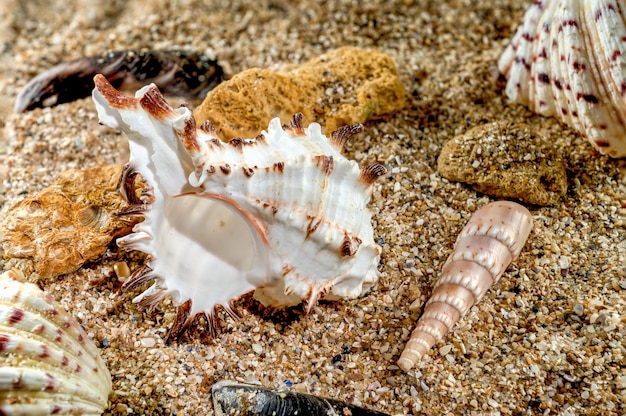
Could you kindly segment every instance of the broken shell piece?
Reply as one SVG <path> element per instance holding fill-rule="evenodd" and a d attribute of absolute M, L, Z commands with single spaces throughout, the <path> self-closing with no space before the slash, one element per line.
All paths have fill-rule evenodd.
<path fill-rule="evenodd" d="M 27 263 L 21 265 L 26 272 L 32 268 L 42 279 L 75 271 L 85 263 L 101 256 L 115 237 L 127 234 L 137 220 L 118 216 L 116 212 L 127 204 L 118 193 L 118 180 L 122 170 L 122 165 L 109 165 L 85 169 L 74 169 L 63 173 L 55 180 L 54 184 L 12 206 L 0 223 L 0 246 L 5 258 L 14 258 L 27 259 Z"/>
<path fill-rule="evenodd" d="M 65 414 L 101 415 L 108 406 L 108 397 L 112 390 L 111 377 L 96 347 L 75 319 L 46 294 L 33 284 L 24 282 L 24 275 L 18 270 L 11 270 L 0 275 L 0 415 L 42 415 Z"/>
<path fill-rule="evenodd" d="M 429 351 L 431 347 L 445 336 L 473 305 L 477 303 L 491 286 L 498 281 L 508 266 L 519 254 L 532 228 L 532 218 L 530 212 L 519 204 L 508 201 L 499 201 L 488 204 L 474 213 L 458 237 L 453 251 L 444 265 L 440 277 L 408 342 L 398 361 L 398 366 L 405 371 L 411 369 L 420 358 Z"/>
<path fill-rule="evenodd" d="M 142 214 L 146 219 L 133 228 L 133 233 L 117 240 L 119 247 L 143 251 L 150 256 L 146 266 L 135 271 L 123 286 L 131 289 L 153 279 L 157 282 L 133 301 L 150 308 L 170 294 L 180 309 L 171 334 L 175 337 L 187 328 L 197 313 L 206 313 L 212 332 L 214 309 L 219 305 L 232 314 L 231 302 L 252 289 L 263 304 L 275 307 L 295 305 L 304 301 L 309 309 L 320 299 L 355 298 L 362 295 L 377 281 L 380 247 L 374 242 L 371 215 L 367 207 L 374 182 L 386 169 L 378 163 L 361 168 L 341 154 L 342 145 L 360 126 L 344 127 L 326 138 L 316 122 L 304 128 L 301 115 L 295 115 L 290 126 L 282 126 L 278 119 L 274 119 L 267 130 L 251 140 L 236 139 L 226 143 L 220 141 L 210 123 L 198 129 L 188 107 L 170 108 L 154 85 L 139 90 L 134 98 L 123 96 L 101 76 L 96 76 L 93 97 L 102 123 L 125 131 L 130 143 L 130 161 L 121 181 L 123 193 L 131 204 L 127 211 L 132 214 Z M 138 172 L 147 186 L 140 201 L 134 188 L 134 177 Z"/>
<path fill-rule="evenodd" d="M 507 77 L 506 94 L 512 102 L 519 103 L 544 116 L 554 116 L 582 133 L 599 152 L 614 157 L 626 157 L 626 47 L 626 9 L 623 3 L 612 0 L 542 0 L 534 2 L 525 15 L 522 24 L 498 62 L 499 70 Z"/>
<path fill-rule="evenodd" d="M 260 386 L 241 384 L 229 381 L 221 381 L 213 385 L 212 390 L 213 401 L 215 414 L 219 416 L 235 415 L 244 416 L 261 416 L 324 415 L 379 416 L 389 416 L 384 413 L 349 404 L 343 401 L 296 392 L 285 389 L 272 389 Z"/>
<path fill-rule="evenodd" d="M 49 107 L 73 101 L 88 96 L 94 87 L 93 78 L 96 74 L 104 74 L 112 84 L 121 89 L 135 89 L 154 81 L 164 93 L 193 98 L 203 96 L 223 80 L 224 76 L 222 69 L 215 60 L 204 55 L 189 51 L 172 50 L 168 51 L 126 50 L 105 53 L 60 63 L 36 76 L 20 92 L 14 104 L 14 111 L 18 113 L 41 107 Z"/>

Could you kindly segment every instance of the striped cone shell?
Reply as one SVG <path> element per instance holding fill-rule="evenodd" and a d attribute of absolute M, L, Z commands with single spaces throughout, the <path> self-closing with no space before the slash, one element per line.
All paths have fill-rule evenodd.
<path fill-rule="evenodd" d="M 532 228 L 532 219 L 528 210 L 519 204 L 508 201 L 500 201 L 488 204 L 476 211 L 462 231 L 457 240 L 453 251 L 444 265 L 440 277 L 433 290 L 431 297 L 425 305 L 424 310 L 398 362 L 400 368 L 406 371 L 412 368 L 421 357 L 428 352 L 433 345 L 443 338 L 468 311 L 475 304 L 481 299 L 489 288 L 497 282 L 513 259 L 518 256 Z"/>

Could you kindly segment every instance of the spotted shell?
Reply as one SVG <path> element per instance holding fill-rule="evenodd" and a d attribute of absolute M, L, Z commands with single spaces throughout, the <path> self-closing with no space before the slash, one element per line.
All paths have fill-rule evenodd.
<path fill-rule="evenodd" d="M 498 281 L 512 260 L 518 256 L 532 228 L 532 218 L 530 212 L 519 204 L 508 201 L 498 201 L 486 205 L 474 213 L 458 237 L 453 251 L 444 265 L 440 276 L 417 324 L 398 362 L 398 366 L 406 371 L 412 368 L 423 355 L 427 353 L 434 344 L 441 340 L 468 311 L 474 305 L 480 301 L 490 287 Z"/>
<path fill-rule="evenodd" d="M 197 129 L 191 110 L 183 106 L 175 110 L 168 105 L 154 85 L 143 87 L 133 99 L 120 94 L 103 77 L 97 76 L 93 96 L 101 122 L 125 132 L 130 143 L 130 162 L 121 183 L 129 204 L 128 214 L 142 214 L 146 219 L 134 227 L 133 233 L 117 240 L 120 247 L 142 251 L 150 256 L 146 266 L 134 272 L 125 287 L 134 287 L 155 279 L 154 285 L 133 300 L 144 306 L 152 306 L 169 294 L 180 307 L 172 335 L 187 328 L 196 314 L 205 313 L 212 326 L 215 307 L 219 305 L 231 313 L 231 302 L 252 289 L 260 303 L 274 307 L 294 305 L 304 301 L 309 309 L 320 299 L 354 298 L 360 296 L 377 281 L 380 247 L 374 242 L 371 215 L 367 207 L 375 179 L 385 173 L 385 167 L 375 164 L 361 168 L 340 153 L 343 143 L 361 127 L 347 125 L 326 138 L 317 122 L 304 129 L 301 115 L 296 115 L 289 126 L 283 126 L 279 119 L 272 120 L 267 131 L 250 140 L 234 139 L 228 143 L 222 142 L 209 122 Z M 136 194 L 133 183 L 138 172 L 147 185 L 141 196 Z"/>
<path fill-rule="evenodd" d="M 541 0 L 533 3 L 525 14 L 523 22 L 498 62 L 499 69 L 507 77 L 506 94 L 512 102 L 522 104 L 541 115 L 556 117 L 586 136 L 592 145 L 601 153 L 617 158 L 626 157 L 626 11 L 623 1 L 609 0 Z"/>
<path fill-rule="evenodd" d="M 108 397 L 112 390 L 111 377 L 96 347 L 75 319 L 34 284 L 24 282 L 24 275 L 18 270 L 10 270 L 0 275 L 0 415 L 43 415 L 64 414 L 101 415 L 108 406 Z"/>

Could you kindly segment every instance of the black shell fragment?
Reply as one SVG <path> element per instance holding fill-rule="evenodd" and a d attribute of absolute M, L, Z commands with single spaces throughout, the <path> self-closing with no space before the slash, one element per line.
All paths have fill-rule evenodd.
<path fill-rule="evenodd" d="M 346 415 L 357 416 L 389 416 L 388 414 L 352 405 L 339 400 L 332 399 L 281 389 L 277 390 L 254 385 L 240 384 L 229 381 L 222 381 L 217 383 L 212 387 L 212 391 L 215 414 L 219 416 L 288 416 L 297 415 L 324 416 L 337 415 L 342 416 Z"/>
<path fill-rule="evenodd" d="M 180 96 L 187 99 L 201 98 L 209 91 L 225 79 L 223 69 L 218 65 L 216 60 L 195 52 L 176 50 L 163 51 L 141 50 L 126 50 L 104 53 L 96 56 L 86 57 L 61 63 L 39 74 L 28 83 L 19 94 L 14 104 L 14 111 L 19 113 L 42 107 L 50 107 L 89 96 L 94 87 L 93 77 L 97 74 L 103 74 L 116 89 L 137 89 L 150 83 L 155 83 L 162 93 Z"/>

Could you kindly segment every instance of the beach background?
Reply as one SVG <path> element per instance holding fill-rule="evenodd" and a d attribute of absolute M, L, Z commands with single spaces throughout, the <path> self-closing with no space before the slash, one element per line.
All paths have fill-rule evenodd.
<path fill-rule="evenodd" d="M 393 58 L 408 96 L 405 110 L 371 122 L 346 147 L 346 156 L 362 164 L 380 162 L 390 173 L 376 183 L 371 205 L 376 239 L 383 243 L 379 283 L 365 296 L 356 300 L 319 303 L 308 316 L 297 309 L 287 316 L 269 317 L 243 309 L 239 323 L 222 314 L 222 332 L 214 339 L 164 345 L 163 338 L 175 315 L 175 307 L 167 301 L 151 312 L 139 310 L 130 300 L 140 292 L 123 293 L 113 271 L 113 263 L 123 260 L 135 269 L 142 257 L 110 247 L 105 256 L 70 274 L 38 282 L 83 324 L 98 346 L 112 375 L 114 391 L 107 415 L 212 415 L 210 388 L 217 381 L 227 379 L 285 387 L 344 400 L 392 414 L 615 415 L 626 412 L 626 349 L 624 345 L 626 317 L 626 256 L 625 235 L 626 185 L 624 162 L 599 155 L 582 136 L 555 120 L 538 116 L 520 106 L 507 104 L 496 63 L 532 1 L 491 0 L 379 1 L 120 1 L 0 0 L 0 217 L 16 202 L 50 185 L 61 171 L 128 161 L 126 136 L 100 125 L 91 98 L 17 115 L 11 111 L 17 93 L 32 77 L 56 63 L 112 50 L 181 48 L 211 53 L 231 75 L 252 67 L 277 69 L 309 60 L 344 45 L 380 50 Z M 500 120 L 529 124 L 543 133 L 563 156 L 567 165 L 568 191 L 558 204 L 550 207 L 529 206 L 536 224 L 521 255 L 457 327 L 407 374 L 395 365 L 420 312 L 408 310 L 414 300 L 426 301 L 460 230 L 474 211 L 495 198 L 442 178 L 437 172 L 437 158 L 445 142 L 477 125 Z M 13 259 L 0 260 L 0 270 L 14 266 Z"/>

